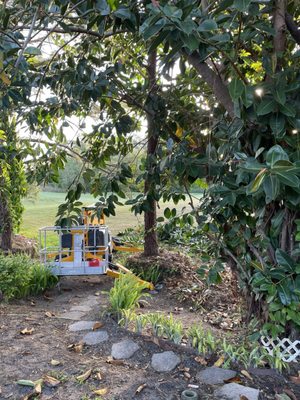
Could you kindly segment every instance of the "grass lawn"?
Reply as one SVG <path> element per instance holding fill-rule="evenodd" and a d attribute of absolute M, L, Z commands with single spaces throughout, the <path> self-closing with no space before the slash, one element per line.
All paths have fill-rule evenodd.
<path fill-rule="evenodd" d="M 38 237 L 38 229 L 45 226 L 51 226 L 55 224 L 56 216 L 58 205 L 64 202 L 65 197 L 65 193 L 44 192 L 40 192 L 38 200 L 34 202 L 25 198 L 24 202 L 23 202 L 25 209 L 23 216 L 23 220 L 20 231 L 21 234 L 27 237 L 37 239 Z M 141 215 L 135 216 L 130 210 L 130 206 L 117 206 L 115 217 L 106 218 L 107 223 L 113 235 L 125 229 L 143 223 L 143 216 Z M 81 201 L 86 205 L 94 204 L 95 200 L 93 196 L 86 194 L 82 196 Z M 173 208 L 174 204 L 171 202 L 167 203 L 162 203 L 160 209 L 158 209 L 158 216 L 163 215 L 163 210 L 167 207 Z M 176 207 L 179 212 L 184 207 L 188 207 L 188 200 L 184 201 L 181 201 Z M 201 195 L 198 194 L 195 196 L 199 197 Z"/>

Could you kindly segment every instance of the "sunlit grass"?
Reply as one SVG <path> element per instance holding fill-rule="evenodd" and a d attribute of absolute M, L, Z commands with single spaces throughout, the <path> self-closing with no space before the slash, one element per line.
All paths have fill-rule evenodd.
<path fill-rule="evenodd" d="M 47 226 L 53 226 L 55 223 L 57 211 L 59 204 L 63 203 L 65 199 L 65 193 L 41 192 L 38 199 L 34 202 L 27 199 L 24 200 L 25 211 L 23 215 L 23 219 L 20 231 L 20 234 L 27 236 L 27 237 L 37 239 L 39 228 Z M 115 217 L 106 218 L 106 222 L 112 234 L 117 234 L 127 228 L 134 227 L 143 223 L 143 216 L 141 215 L 135 216 L 130 210 L 130 206 L 117 206 Z M 171 202 L 161 204 L 158 210 L 158 216 L 163 215 L 163 210 L 167 207 L 176 207 L 178 211 L 181 211 L 183 207 L 188 207 L 188 200 L 182 201 L 176 206 Z M 94 204 L 95 200 L 92 195 L 86 194 L 82 196 L 81 201 L 86 205 Z"/>

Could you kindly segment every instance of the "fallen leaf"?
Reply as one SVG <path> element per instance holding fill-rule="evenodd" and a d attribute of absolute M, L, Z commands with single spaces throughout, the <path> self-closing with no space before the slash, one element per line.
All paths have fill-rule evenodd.
<path fill-rule="evenodd" d="M 33 398 L 36 398 L 37 393 L 34 391 L 32 391 L 32 392 L 26 395 L 21 399 L 24 400 L 29 400 Z"/>
<path fill-rule="evenodd" d="M 237 377 L 234 377 L 224 380 L 224 383 L 241 383 L 242 381 L 240 377 L 236 376 Z"/>
<path fill-rule="evenodd" d="M 106 361 L 106 362 L 110 364 L 119 366 L 124 365 L 125 365 L 125 364 L 124 360 L 116 360 L 111 357 L 108 357 Z"/>
<path fill-rule="evenodd" d="M 293 400 L 297 400 L 297 398 L 293 391 L 289 389 L 283 389 L 284 393 L 285 393 Z"/>
<path fill-rule="evenodd" d="M 77 380 L 81 382 L 83 382 L 87 380 L 91 375 L 92 371 L 92 369 L 87 370 L 84 374 L 83 372 L 83 374 L 76 377 Z"/>
<path fill-rule="evenodd" d="M 23 335 L 30 335 L 34 332 L 34 328 L 28 329 L 29 328 L 25 328 L 19 332 Z"/>
<path fill-rule="evenodd" d="M 276 394 L 275 396 L 275 400 L 291 400 L 291 399 L 287 394 L 283 393 L 284 394 Z"/>
<path fill-rule="evenodd" d="M 75 352 L 78 353 L 82 352 L 84 344 L 82 343 L 77 343 L 79 344 L 75 344 L 74 349 Z"/>
<path fill-rule="evenodd" d="M 250 375 L 248 371 L 244 370 L 241 370 L 241 374 L 243 375 L 248 379 L 253 381 L 253 379 L 251 375 Z"/>
<path fill-rule="evenodd" d="M 215 367 L 219 367 L 224 363 L 225 359 L 225 355 L 222 355 L 214 364 Z"/>
<path fill-rule="evenodd" d="M 28 386 L 33 387 L 35 386 L 35 383 L 33 381 L 29 380 L 19 380 L 18 379 L 17 384 L 24 386 Z"/>
<path fill-rule="evenodd" d="M 137 394 L 141 392 L 146 386 L 147 388 L 147 384 L 145 383 L 143 384 L 141 384 L 137 389 L 135 393 Z"/>
<path fill-rule="evenodd" d="M 43 381 L 44 380 L 40 379 L 34 382 L 35 386 L 34 385 L 35 393 L 40 394 L 41 394 L 42 390 L 42 387 Z"/>
<path fill-rule="evenodd" d="M 101 322 L 96 322 L 93 326 L 92 331 L 93 329 L 93 331 L 101 328 L 101 326 L 102 328 L 104 324 Z"/>
<path fill-rule="evenodd" d="M 96 376 L 98 380 L 100 380 L 101 382 L 102 378 L 101 373 L 99 372 L 97 372 Z"/>
<path fill-rule="evenodd" d="M 248 397 L 247 397 L 244 395 L 240 395 L 240 400 L 249 400 Z"/>
<path fill-rule="evenodd" d="M 155 336 L 154 335 L 151 339 L 153 343 L 157 345 L 157 346 L 161 346 L 160 345 L 159 339 Z"/>
<path fill-rule="evenodd" d="M 45 311 L 45 316 L 49 317 L 50 318 L 54 316 L 55 314 L 51 312 L 47 311 L 46 313 Z"/>
<path fill-rule="evenodd" d="M 57 366 L 61 364 L 61 362 L 57 360 L 53 359 L 52 359 L 50 363 L 52 366 Z"/>
<path fill-rule="evenodd" d="M 290 381 L 291 381 L 296 384 L 299 385 L 300 383 L 300 375 L 298 376 L 290 376 Z"/>
<path fill-rule="evenodd" d="M 79 353 L 83 350 L 84 344 L 83 342 L 78 342 L 80 343 L 74 344 L 74 343 L 67 346 L 68 349 L 71 350 L 76 351 L 74 352 Z"/>
<path fill-rule="evenodd" d="M 50 387 L 54 387 L 58 386 L 61 382 L 57 379 L 49 375 L 46 375 L 43 377 L 44 381 L 45 384 Z"/>
<path fill-rule="evenodd" d="M 101 388 L 103 389 L 94 390 L 93 393 L 99 395 L 105 395 L 108 391 L 108 389 L 106 388 Z"/>
<path fill-rule="evenodd" d="M 205 358 L 200 356 L 196 356 L 194 360 L 200 364 L 203 365 L 207 365 L 207 362 Z"/>
<path fill-rule="evenodd" d="M 95 295 L 96 296 L 100 296 L 102 294 L 99 292 L 95 292 L 94 296 Z"/>

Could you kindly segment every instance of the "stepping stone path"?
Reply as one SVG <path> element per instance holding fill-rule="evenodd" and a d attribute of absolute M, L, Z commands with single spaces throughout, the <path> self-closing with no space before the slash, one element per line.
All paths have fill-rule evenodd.
<path fill-rule="evenodd" d="M 216 367 L 210 367 L 203 370 L 202 370 L 198 373 L 196 377 L 199 381 L 204 383 L 213 385 L 222 384 L 224 383 L 224 381 L 232 378 L 236 376 L 237 374 L 235 371 L 229 370 L 224 369 Z"/>
<path fill-rule="evenodd" d="M 70 325 L 69 326 L 69 330 L 73 332 L 81 331 L 90 330 L 92 329 L 94 325 L 97 321 L 79 321 Z"/>
<path fill-rule="evenodd" d="M 112 348 L 111 355 L 114 359 L 128 359 L 133 356 L 134 353 L 140 348 L 136 343 L 131 340 L 123 340 L 123 341 L 113 344 Z"/>
<path fill-rule="evenodd" d="M 107 341 L 109 336 L 107 332 L 107 331 L 102 330 L 104 331 L 100 331 L 90 332 L 85 335 L 82 340 L 85 344 L 90 345 L 94 345 Z"/>
<path fill-rule="evenodd" d="M 169 372 L 173 370 L 180 362 L 181 361 L 179 357 L 172 351 L 164 351 L 166 352 L 153 354 L 151 364 L 153 369 L 157 371 L 158 372 Z"/>
<path fill-rule="evenodd" d="M 67 311 L 69 312 L 65 312 L 59 315 L 58 318 L 72 320 L 80 320 L 84 317 L 85 313 L 81 311 Z"/>
<path fill-rule="evenodd" d="M 259 390 L 234 383 L 230 383 L 225 385 L 218 389 L 214 391 L 214 396 L 216 399 L 233 400 L 240 400 L 242 396 L 244 396 L 249 400 L 258 400 L 259 398 Z"/>
<path fill-rule="evenodd" d="M 213 395 L 216 400 L 240 400 L 241 396 L 245 396 L 248 400 L 258 400 L 259 396 L 259 390 L 234 383 L 224 384 L 224 380 L 233 378 L 238 374 L 234 371 L 215 367 L 210 367 L 199 371 L 196 377 L 199 382 L 210 385 L 222 385 L 214 391 Z M 107 331 L 103 330 L 92 331 L 94 324 L 98 321 L 83 320 L 84 315 L 90 311 L 94 306 L 98 304 L 98 300 L 91 295 L 78 305 L 74 305 L 69 311 L 66 311 L 58 317 L 61 318 L 78 321 L 69 325 L 68 330 L 72 332 L 90 331 L 83 336 L 82 341 L 88 345 L 96 345 L 108 340 L 109 336 Z M 181 361 L 180 357 L 172 351 L 166 351 L 161 353 L 156 353 L 152 355 L 151 365 L 154 370 L 158 372 L 169 372 L 175 369 Z M 112 344 L 111 356 L 117 360 L 130 358 L 140 349 L 139 345 L 130 339 Z M 256 374 L 259 375 L 260 371 L 259 369 Z"/>
<path fill-rule="evenodd" d="M 98 304 L 98 299 L 93 296 L 88 296 L 87 298 L 78 305 L 75 305 L 70 308 L 70 310 L 60 314 L 59 318 L 73 320 L 81 320 L 87 312 L 91 311 L 91 310 L 94 306 Z"/>

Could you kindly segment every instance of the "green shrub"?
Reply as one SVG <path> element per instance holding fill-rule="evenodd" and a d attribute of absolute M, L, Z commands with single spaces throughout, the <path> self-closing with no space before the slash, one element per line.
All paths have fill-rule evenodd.
<path fill-rule="evenodd" d="M 121 316 L 123 310 L 132 310 L 139 305 L 139 301 L 142 296 L 149 296 L 149 293 L 143 293 L 143 290 L 147 288 L 147 284 L 145 284 L 137 280 L 137 279 L 134 275 L 127 273 L 129 274 L 122 274 L 115 280 L 113 288 L 109 291 L 109 298 L 112 312 L 116 314 L 119 320 Z"/>
<path fill-rule="evenodd" d="M 132 272 L 138 276 L 143 280 L 153 283 L 155 286 L 158 282 L 162 281 L 162 276 L 163 274 L 161 269 L 159 265 L 157 264 L 153 264 L 155 265 L 152 265 L 147 268 L 140 268 L 134 265 L 131 269 Z"/>
<path fill-rule="evenodd" d="M 35 295 L 42 292 L 46 289 L 54 286 L 57 282 L 58 278 L 52 274 L 50 270 L 29 257 L 25 255 L 11 255 L 5 256 L 0 253 L 0 290 L 6 300 L 25 297 L 29 295 Z"/>

